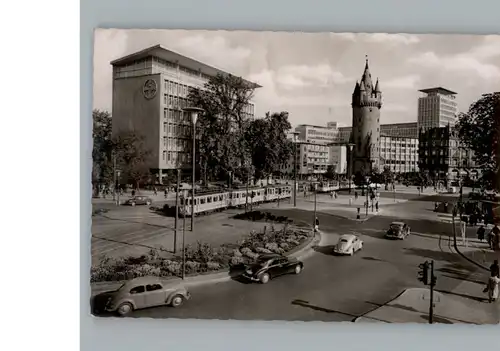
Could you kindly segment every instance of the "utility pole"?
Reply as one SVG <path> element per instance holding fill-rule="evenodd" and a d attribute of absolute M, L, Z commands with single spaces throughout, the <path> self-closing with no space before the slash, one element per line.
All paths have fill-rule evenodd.
<path fill-rule="evenodd" d="M 185 278 L 185 237 L 186 221 L 187 201 L 188 196 L 187 195 L 187 191 L 183 191 L 183 204 L 184 208 L 183 215 L 182 236 L 182 280 L 186 279 Z"/>
<path fill-rule="evenodd" d="M 294 189 L 293 193 L 294 207 L 296 207 L 296 202 L 297 184 L 297 159 L 296 140 L 296 135 L 294 132 Z"/>
<path fill-rule="evenodd" d="M 366 218 L 368 215 L 369 199 L 369 194 L 368 196 L 369 191 L 368 190 L 369 188 L 368 179 L 366 179 Z"/>
<path fill-rule="evenodd" d="M 316 219 L 317 215 L 316 217 L 317 209 L 317 199 L 316 192 L 317 194 L 316 188 L 315 186 L 314 191 L 314 213 L 313 224 L 313 228 L 317 227 L 316 226 Z"/>
<path fill-rule="evenodd" d="M 115 198 L 117 190 L 117 184 L 116 161 L 116 155 L 114 151 L 113 152 L 113 173 L 113 200 L 115 203 Z"/>
<path fill-rule="evenodd" d="M 431 275 L 430 284 L 430 298 L 429 317 L 429 324 L 433 324 L 433 317 L 434 301 L 433 297 L 435 282 L 436 284 L 436 278 L 434 275 L 434 262 L 432 259 L 430 262 L 430 271 Z"/>
<path fill-rule="evenodd" d="M 177 240 L 178 226 L 179 206 L 179 194 L 181 178 L 181 170 L 177 168 L 177 181 L 176 192 L 175 209 L 175 213 L 174 234 L 174 245 L 173 252 L 176 253 L 177 247 Z"/>

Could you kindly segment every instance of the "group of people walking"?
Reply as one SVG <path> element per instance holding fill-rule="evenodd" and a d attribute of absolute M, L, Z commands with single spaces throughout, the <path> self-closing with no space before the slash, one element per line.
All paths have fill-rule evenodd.
<path fill-rule="evenodd" d="M 495 223 L 495 226 L 491 229 L 486 238 L 485 239 L 486 231 L 486 230 L 483 224 L 478 228 L 477 233 L 478 240 L 483 241 L 486 239 L 489 245 L 490 249 L 494 250 L 499 247 L 498 246 L 500 238 L 500 229 Z"/>

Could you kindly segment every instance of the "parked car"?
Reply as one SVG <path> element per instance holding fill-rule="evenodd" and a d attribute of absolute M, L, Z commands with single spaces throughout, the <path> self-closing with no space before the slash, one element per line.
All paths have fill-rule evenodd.
<path fill-rule="evenodd" d="M 406 224 L 403 222 L 392 222 L 390 226 L 385 235 L 385 238 L 390 239 L 396 239 L 403 240 L 408 236 L 410 235 L 411 231 L 410 227 Z"/>
<path fill-rule="evenodd" d="M 277 254 L 262 254 L 257 258 L 256 262 L 248 267 L 243 274 L 244 278 L 255 282 L 259 282 L 265 284 L 269 282 L 269 280 L 289 273 L 300 274 L 304 267 L 303 263 L 297 259 Z"/>
<path fill-rule="evenodd" d="M 340 237 L 337 243 L 333 249 L 333 253 L 337 255 L 349 255 L 351 256 L 358 251 L 362 249 L 363 245 L 363 241 L 357 236 L 353 234 L 345 234 Z"/>
<path fill-rule="evenodd" d="M 150 198 L 146 196 L 134 196 L 127 200 L 124 204 L 127 205 L 131 206 L 142 205 L 147 205 L 149 206 L 152 202 L 151 198 Z"/>
<path fill-rule="evenodd" d="M 182 283 L 176 282 L 161 281 L 158 277 L 147 276 L 133 279 L 126 282 L 119 288 L 115 291 L 104 293 L 99 295 L 94 298 L 95 312 L 99 312 L 103 310 L 107 312 L 117 313 L 121 316 L 125 316 L 136 310 L 152 307 L 166 305 L 173 307 L 180 307 L 185 301 L 190 299 L 190 294 Z M 104 309 L 96 305 L 99 304 L 104 304 Z"/>

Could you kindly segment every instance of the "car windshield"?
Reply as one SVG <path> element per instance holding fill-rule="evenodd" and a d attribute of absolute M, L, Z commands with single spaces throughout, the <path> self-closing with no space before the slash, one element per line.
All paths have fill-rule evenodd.
<path fill-rule="evenodd" d="M 391 224 L 390 228 L 396 230 L 400 230 L 402 227 L 402 225 L 398 224 Z"/>
<path fill-rule="evenodd" d="M 349 243 L 349 240 L 344 238 L 342 240 L 341 238 L 339 242 L 342 243 Z"/>

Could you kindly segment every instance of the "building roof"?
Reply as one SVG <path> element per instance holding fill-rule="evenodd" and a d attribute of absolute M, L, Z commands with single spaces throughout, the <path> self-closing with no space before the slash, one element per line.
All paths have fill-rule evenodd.
<path fill-rule="evenodd" d="M 167 61 L 177 63 L 181 66 L 191 69 L 195 71 L 200 71 L 210 76 L 215 76 L 218 74 L 225 75 L 232 74 L 188 57 L 182 55 L 168 49 L 159 44 L 128 55 L 115 60 L 111 61 L 111 65 L 116 66 L 126 65 L 135 61 L 141 59 L 151 56 L 157 57 Z M 258 88 L 263 87 L 258 84 L 244 79 L 245 82 L 250 84 L 254 88 Z"/>
<path fill-rule="evenodd" d="M 313 125 L 305 124 L 300 124 L 295 128 L 304 127 L 309 127 L 321 129 L 326 129 L 330 130 L 335 128 L 332 127 L 324 126 Z"/>
<path fill-rule="evenodd" d="M 433 87 L 435 88 L 430 88 L 419 90 L 420 92 L 427 93 L 439 93 L 445 95 L 456 95 L 457 93 L 450 90 L 446 89 L 442 87 Z"/>

